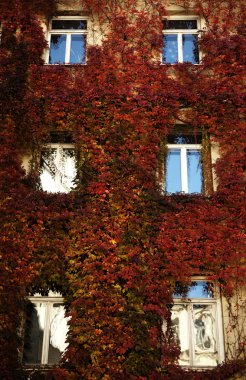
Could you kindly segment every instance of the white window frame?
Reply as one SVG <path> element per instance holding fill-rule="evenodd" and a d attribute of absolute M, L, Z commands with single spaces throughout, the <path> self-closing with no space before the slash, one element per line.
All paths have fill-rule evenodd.
<path fill-rule="evenodd" d="M 213 282 L 214 288 L 214 298 L 190 298 L 192 299 L 186 298 L 174 298 L 174 305 L 187 305 L 188 307 L 189 324 L 188 333 L 190 338 L 189 341 L 190 365 L 183 367 L 194 368 L 194 369 L 201 368 L 214 368 L 215 366 L 211 367 L 205 366 L 207 367 L 194 365 L 195 356 L 194 353 L 194 341 L 195 337 L 192 334 L 192 305 L 194 304 L 213 305 L 215 312 L 215 319 L 216 341 L 216 346 L 218 354 L 218 363 L 220 364 L 224 361 L 225 357 L 224 344 L 223 323 L 222 312 L 222 305 L 218 287 Z M 195 282 L 199 281 L 206 282 L 210 282 L 206 278 L 202 277 L 192 277 L 191 282 Z"/>
<path fill-rule="evenodd" d="M 201 144 L 167 144 L 167 150 L 168 148 L 167 154 L 168 156 L 168 151 L 171 150 L 179 150 L 180 152 L 181 178 L 181 188 L 180 192 L 187 193 L 188 193 L 188 181 L 187 154 L 187 150 L 200 150 L 201 152 L 202 146 Z M 166 183 L 166 177 L 164 182 Z M 166 159 L 167 161 L 167 156 Z"/>
<path fill-rule="evenodd" d="M 64 149 L 73 149 L 75 152 L 75 145 L 70 143 L 49 143 L 51 144 L 47 144 L 43 145 L 41 151 L 47 149 L 47 150 L 52 149 L 56 149 L 57 153 L 57 158 L 58 162 L 61 162 L 62 160 L 62 153 Z M 54 181 L 55 183 L 56 191 L 52 192 L 52 193 L 61 192 L 63 193 L 65 191 L 61 191 L 59 188 L 61 187 L 62 184 L 65 188 L 65 184 L 62 183 L 62 179 L 63 173 L 57 168 Z M 70 192 L 73 189 L 67 187 L 67 189 L 66 193 Z"/>
<path fill-rule="evenodd" d="M 73 65 L 73 63 L 70 63 L 71 45 L 71 35 L 74 34 L 81 35 L 85 35 L 86 37 L 86 42 L 87 44 L 88 26 L 88 17 L 83 16 L 60 16 L 56 17 L 53 17 L 50 21 L 48 33 L 48 46 L 46 58 L 46 63 L 50 65 Z M 65 58 L 65 62 L 63 63 L 49 63 L 50 48 L 51 42 L 51 36 L 54 35 L 58 35 L 60 34 L 66 34 L 66 45 Z M 57 29 L 53 30 L 52 27 L 52 21 L 54 21 L 55 20 L 80 20 L 87 21 L 87 29 L 85 30 L 81 30 L 61 29 Z M 86 48 L 85 50 L 85 61 L 84 63 L 80 63 L 80 65 L 85 65 L 86 63 Z"/>
<path fill-rule="evenodd" d="M 51 312 L 53 305 L 58 304 L 64 304 L 64 300 L 62 296 L 58 293 L 49 292 L 49 296 L 41 296 L 40 294 L 36 294 L 33 296 L 29 296 L 28 299 L 34 306 L 40 303 L 44 304 L 45 306 L 44 326 L 42 348 L 41 359 L 40 363 L 26 364 L 24 364 L 28 366 L 31 365 L 51 365 L 48 363 L 49 351 L 49 342 L 50 324 Z"/>
<path fill-rule="evenodd" d="M 179 20 L 196 20 L 197 22 L 197 29 L 163 29 L 163 35 L 168 34 L 177 34 L 178 36 L 177 40 L 178 44 L 178 59 L 177 63 L 184 63 L 183 58 L 182 37 L 183 34 L 192 34 L 197 35 L 199 40 L 199 31 L 201 28 L 201 20 L 199 16 L 188 16 L 176 15 L 178 16 L 173 15 L 164 20 L 174 20 L 172 21 Z M 161 61 L 163 65 L 169 64 L 171 63 L 165 62 L 164 62 L 163 58 L 163 54 L 162 52 Z M 201 58 L 200 50 L 198 53 L 199 61 L 199 63 L 195 63 L 194 65 L 196 65 L 200 64 Z"/>

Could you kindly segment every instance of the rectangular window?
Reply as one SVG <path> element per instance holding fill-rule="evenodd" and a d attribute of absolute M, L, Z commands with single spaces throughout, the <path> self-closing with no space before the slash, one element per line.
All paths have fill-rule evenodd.
<path fill-rule="evenodd" d="M 192 19 L 172 19 L 164 21 L 163 42 L 162 63 L 167 63 L 171 64 L 187 62 L 194 64 L 199 64 L 198 37 L 198 19 L 194 18 Z"/>
<path fill-rule="evenodd" d="M 166 170 L 165 183 L 165 191 L 168 193 L 184 192 L 185 193 L 202 193 L 202 181 L 203 183 L 202 174 L 201 151 L 201 136 L 199 135 L 195 141 L 195 136 L 177 134 L 168 137 L 167 153 L 165 169 Z"/>
<path fill-rule="evenodd" d="M 41 152 L 40 172 L 40 176 L 41 186 L 42 190 L 54 193 L 59 192 L 67 193 L 73 188 L 74 182 L 76 175 L 76 161 L 74 145 L 70 144 L 52 143 L 54 144 L 48 144 L 44 146 Z"/>
<path fill-rule="evenodd" d="M 35 364 L 52 365 L 59 362 L 63 353 L 67 347 L 66 338 L 68 331 L 68 318 L 65 318 L 65 311 L 62 298 L 58 293 L 54 293 L 48 297 L 44 297 L 37 295 L 28 298 L 29 302 L 27 308 L 27 315 L 25 332 L 23 360 L 24 364 L 28 365 Z"/>
<path fill-rule="evenodd" d="M 53 19 L 51 22 L 51 29 L 49 35 L 49 51 L 48 64 L 85 64 L 86 58 L 86 44 L 87 24 L 87 20 L 75 18 L 73 19 Z"/>
<path fill-rule="evenodd" d="M 183 366 L 196 367 L 212 367 L 216 366 L 223 361 L 224 355 L 222 333 L 221 307 L 218 297 L 216 297 L 213 284 L 203 280 L 198 280 L 192 282 L 184 299 L 181 291 L 177 290 L 174 295 L 174 304 L 172 308 L 171 318 L 172 322 L 172 327 L 176 341 L 180 347 L 180 353 L 179 364 Z"/>

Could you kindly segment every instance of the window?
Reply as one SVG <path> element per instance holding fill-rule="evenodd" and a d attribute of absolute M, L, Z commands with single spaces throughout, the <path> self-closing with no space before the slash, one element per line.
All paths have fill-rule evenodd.
<path fill-rule="evenodd" d="M 174 294 L 174 303 L 171 316 L 173 333 L 176 340 L 180 347 L 180 353 L 179 364 L 184 366 L 201 367 L 212 367 L 216 366 L 223 361 L 224 357 L 222 333 L 222 321 L 220 300 L 215 296 L 216 292 L 213 284 L 203 280 L 194 280 L 189 288 L 185 300 L 182 296 L 182 292 L 178 288 Z"/>
<path fill-rule="evenodd" d="M 202 193 L 202 181 L 203 183 L 202 175 L 201 152 L 201 135 L 196 136 L 190 135 L 175 134 L 168 137 L 167 153 L 165 169 L 166 170 L 165 187 L 165 191 L 168 193 L 182 192 L 187 193 Z"/>
<path fill-rule="evenodd" d="M 23 361 L 25 365 L 36 364 L 51 365 L 59 362 L 63 353 L 67 347 L 66 338 L 68 330 L 68 318 L 65 318 L 65 310 L 63 304 L 63 300 L 59 293 L 50 293 L 49 297 L 44 297 L 37 295 L 28 298 L 29 301 L 27 309 L 27 315 L 25 333 L 24 346 Z"/>
<path fill-rule="evenodd" d="M 49 55 L 47 60 L 49 64 L 85 64 L 86 56 L 86 42 L 87 24 L 87 20 L 83 19 L 75 18 L 66 18 L 60 19 L 59 18 L 51 20 L 51 30 L 49 34 Z"/>
<path fill-rule="evenodd" d="M 72 189 L 76 175 L 76 167 L 75 150 L 73 144 L 68 144 L 55 143 L 51 144 L 48 144 L 44 146 L 41 152 L 41 172 L 40 176 L 41 186 L 44 191 L 53 192 L 51 193 L 61 192 L 68 193 Z"/>
<path fill-rule="evenodd" d="M 199 64 L 198 38 L 198 19 L 193 17 L 194 18 L 180 18 L 172 18 L 164 21 L 163 40 L 163 44 L 162 63 L 166 63 L 173 64 L 178 63 L 189 62 L 193 64 Z"/>

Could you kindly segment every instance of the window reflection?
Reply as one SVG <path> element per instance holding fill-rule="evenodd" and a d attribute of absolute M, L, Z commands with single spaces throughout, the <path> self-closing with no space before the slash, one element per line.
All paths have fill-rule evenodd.
<path fill-rule="evenodd" d="M 198 38 L 197 35 L 191 34 L 183 34 L 182 37 L 183 62 L 189 62 L 193 64 L 198 64 L 199 62 L 198 46 L 197 41 Z"/>
<path fill-rule="evenodd" d="M 180 352 L 179 363 L 181 365 L 189 365 L 190 359 L 190 347 L 189 340 L 190 342 L 189 331 L 189 316 L 188 305 L 175 304 L 172 309 L 172 327 L 175 339 L 180 348 Z"/>
<path fill-rule="evenodd" d="M 49 298 L 43 297 L 44 301 L 35 301 L 35 296 L 28 306 L 24 345 L 24 351 L 23 360 L 25 364 L 55 364 L 59 362 L 63 353 L 67 347 L 66 338 L 68 331 L 68 320 L 65 316 L 65 310 L 62 304 L 54 301 L 50 301 Z"/>
<path fill-rule="evenodd" d="M 164 23 L 164 29 L 197 29 L 197 20 L 192 20 L 186 19 L 188 20 L 165 20 Z"/>
<path fill-rule="evenodd" d="M 65 63 L 66 43 L 66 35 L 64 34 L 58 35 L 60 34 L 54 34 L 52 35 L 51 36 L 50 48 L 49 63 L 51 64 L 53 64 L 60 63 L 58 64 Z"/>
<path fill-rule="evenodd" d="M 170 193 L 180 192 L 181 190 L 181 163 L 180 150 L 170 149 L 168 152 L 167 158 L 166 173 L 166 191 Z"/>
<path fill-rule="evenodd" d="M 49 348 L 48 363 L 53 364 L 59 362 L 61 355 L 65 350 L 67 346 L 66 341 L 66 336 L 68 331 L 67 322 L 65 318 L 65 312 L 63 304 L 54 304 L 51 313 L 50 317 L 49 336 Z"/>
<path fill-rule="evenodd" d="M 201 193 L 202 191 L 202 179 L 201 158 L 201 154 L 200 150 L 197 150 L 187 149 L 187 163 L 188 183 L 188 193 Z"/>
<path fill-rule="evenodd" d="M 218 333 L 218 324 L 217 307 L 218 300 L 215 300 L 213 284 L 206 281 L 199 280 L 192 282 L 188 288 L 177 282 L 176 289 L 174 295 L 174 303 L 171 316 L 172 326 L 174 337 L 180 348 L 179 364 L 186 366 L 213 367 L 219 364 Z"/>
<path fill-rule="evenodd" d="M 53 144 L 49 147 L 45 148 L 41 151 L 41 172 L 40 176 L 41 186 L 44 191 L 53 192 L 61 192 L 68 193 L 72 189 L 76 175 L 76 162 L 75 151 L 73 147 L 67 147 L 66 144 Z"/>
<path fill-rule="evenodd" d="M 192 194 L 193 193 L 202 193 L 203 187 L 203 178 L 201 156 L 201 145 L 193 142 L 196 140 L 194 136 L 184 135 L 175 135 L 168 138 L 168 142 L 171 141 L 171 143 L 167 145 L 168 150 L 166 158 L 165 172 L 165 189 L 167 193 L 173 193 L 180 192 Z M 196 138 L 200 142 L 200 138 Z"/>
<path fill-rule="evenodd" d="M 193 307 L 193 314 L 192 312 L 193 320 L 193 329 L 195 337 L 195 358 L 194 365 L 211 366 L 216 366 L 218 363 L 218 358 L 216 346 L 215 325 L 215 311 L 213 305 L 204 305 L 195 304 Z"/>
<path fill-rule="evenodd" d="M 27 327 L 25 336 L 24 347 L 24 361 L 26 364 L 41 363 L 42 355 L 43 337 L 44 333 L 45 315 L 45 305 L 41 303 L 35 304 L 30 303 L 28 306 L 28 314 Z"/>
<path fill-rule="evenodd" d="M 164 63 L 174 64 L 178 62 L 182 63 L 187 62 L 194 64 L 199 64 L 198 37 L 198 20 L 194 19 L 183 20 L 164 20 L 164 27 L 162 61 Z"/>
<path fill-rule="evenodd" d="M 50 34 L 50 43 L 49 56 L 47 59 L 49 64 L 85 64 L 86 56 L 86 44 L 87 22 L 86 20 L 74 19 L 56 19 L 51 22 L 52 28 Z"/>
<path fill-rule="evenodd" d="M 175 34 L 165 34 L 164 37 L 163 57 L 163 62 L 173 64 L 178 62 L 178 36 Z"/>

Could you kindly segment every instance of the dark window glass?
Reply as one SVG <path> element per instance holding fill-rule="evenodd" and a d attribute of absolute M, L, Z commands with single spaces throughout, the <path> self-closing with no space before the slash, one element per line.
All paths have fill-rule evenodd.
<path fill-rule="evenodd" d="M 58 143 L 62 144 L 66 143 L 70 144 L 74 142 L 73 138 L 71 133 L 67 132 L 51 132 L 48 141 L 47 139 L 47 143 Z"/>
<path fill-rule="evenodd" d="M 170 144 L 201 144 L 202 142 L 202 136 L 200 133 L 196 135 L 187 135 L 180 133 L 174 133 L 176 134 L 169 135 L 167 138 L 167 142 Z"/>
<path fill-rule="evenodd" d="M 63 29 L 70 30 L 86 30 L 87 28 L 87 21 L 85 20 L 52 20 L 52 29 L 55 30 L 59 30 Z"/>
<path fill-rule="evenodd" d="M 27 318 L 25 334 L 24 345 L 24 355 L 23 360 L 25 364 L 30 364 L 41 363 L 42 351 L 44 330 L 43 329 L 45 318 L 45 306 L 41 303 L 34 305 L 29 302 L 27 310 Z"/>
<path fill-rule="evenodd" d="M 197 29 L 197 20 L 165 20 L 164 23 L 164 29 Z"/>

